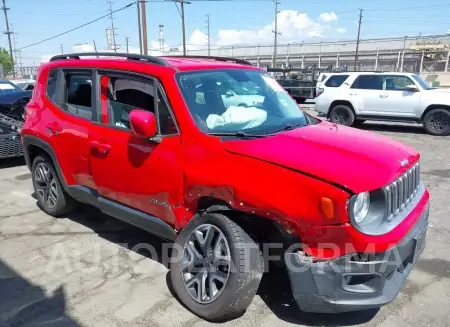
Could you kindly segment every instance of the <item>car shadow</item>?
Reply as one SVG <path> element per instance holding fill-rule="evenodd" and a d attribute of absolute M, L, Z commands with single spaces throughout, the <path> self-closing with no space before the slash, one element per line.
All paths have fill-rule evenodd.
<path fill-rule="evenodd" d="M 314 314 L 302 312 L 298 307 L 294 300 L 291 292 L 289 280 L 285 269 L 271 264 L 269 272 L 265 273 L 259 287 L 258 294 L 272 312 L 280 319 L 290 323 L 307 325 L 312 326 L 348 326 L 358 324 L 369 321 L 375 316 L 378 310 L 367 311 L 358 313 L 328 314 Z M 85 205 L 80 205 L 80 208 L 66 216 L 74 222 L 81 224 L 90 229 L 104 239 L 119 245 L 162 264 L 168 269 L 170 269 L 169 261 L 170 251 L 167 254 L 167 249 L 171 244 L 164 240 L 140 229 L 104 214 L 95 208 Z M 166 283 L 169 291 L 180 304 L 188 310 L 178 298 L 173 289 L 170 279 L 170 270 L 166 276 Z M 146 250 L 146 247 L 139 247 L 140 244 L 150 245 L 157 253 L 152 253 Z M 133 249 L 137 246 L 139 250 Z"/>
<path fill-rule="evenodd" d="M 401 125 L 395 124 L 369 123 L 366 122 L 356 127 L 357 128 L 362 130 L 373 131 L 386 132 L 397 133 L 420 134 L 426 134 L 425 130 L 424 130 L 422 125 L 414 124 L 407 124 Z"/>
<path fill-rule="evenodd" d="M 274 265 L 270 265 L 269 272 L 264 274 L 258 291 L 258 294 L 272 312 L 280 319 L 289 323 L 310 326 L 350 326 L 365 323 L 373 319 L 380 309 L 376 309 L 357 312 L 339 313 L 327 313 L 327 314 L 303 312 L 298 306 L 294 299 L 291 289 L 288 275 L 284 267 Z"/>
<path fill-rule="evenodd" d="M 51 294 L 47 295 L 41 287 L 33 284 L 21 276 L 4 262 L 0 259 L 0 326 L 12 326 L 16 327 L 25 326 L 32 326 L 42 325 L 68 327 L 73 327 L 82 326 L 77 321 L 66 313 L 67 308 L 65 292 L 62 286 L 57 289 Z"/>
<path fill-rule="evenodd" d="M 0 169 L 17 167 L 19 166 L 23 166 L 26 164 L 25 161 L 24 157 L 19 157 L 15 158 L 10 158 L 0 159 Z"/>

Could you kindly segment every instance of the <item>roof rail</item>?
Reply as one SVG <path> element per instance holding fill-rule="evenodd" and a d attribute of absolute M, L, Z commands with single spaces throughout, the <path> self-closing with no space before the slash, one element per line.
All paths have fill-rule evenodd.
<path fill-rule="evenodd" d="M 228 57 L 210 56 L 204 56 L 198 55 L 200 56 L 194 55 L 169 55 L 163 57 L 170 58 L 181 58 L 202 59 L 209 59 L 219 61 L 232 62 L 240 64 L 254 66 L 249 61 L 242 59 Z"/>
<path fill-rule="evenodd" d="M 81 59 L 81 57 L 85 57 L 89 56 L 98 57 L 100 56 L 105 57 L 123 57 L 129 60 L 144 61 L 158 65 L 163 66 L 170 66 L 170 64 L 163 59 L 158 57 L 142 55 L 138 54 L 123 53 L 109 52 L 87 52 L 85 53 L 81 53 L 65 54 L 53 56 L 50 61 L 62 60 L 75 59 Z"/>

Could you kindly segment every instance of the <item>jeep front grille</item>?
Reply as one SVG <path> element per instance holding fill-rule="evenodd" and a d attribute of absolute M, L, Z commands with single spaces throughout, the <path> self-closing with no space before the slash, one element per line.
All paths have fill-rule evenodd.
<path fill-rule="evenodd" d="M 3 158 L 8 158 L 22 156 L 23 154 L 23 149 L 21 139 L 19 134 L 11 134 L 7 135 L 0 135 L 0 159 Z"/>
<path fill-rule="evenodd" d="M 411 168 L 405 173 L 385 188 L 386 193 L 387 205 L 387 215 L 389 222 L 395 216 L 405 209 L 405 208 L 411 201 L 416 195 L 420 187 L 420 166 L 419 161 Z"/>

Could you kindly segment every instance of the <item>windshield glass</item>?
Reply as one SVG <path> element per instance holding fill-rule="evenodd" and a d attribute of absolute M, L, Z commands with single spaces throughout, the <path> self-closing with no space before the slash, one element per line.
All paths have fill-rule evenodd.
<path fill-rule="evenodd" d="M 308 121 L 304 114 L 297 104 L 281 86 L 274 79 L 264 72 L 255 70 L 210 70 L 182 73 L 178 73 L 176 78 L 186 103 L 195 122 L 202 132 L 209 133 L 222 132 L 229 133 L 244 132 L 250 134 L 268 134 L 287 125 L 307 125 Z"/>
<path fill-rule="evenodd" d="M 431 88 L 428 83 L 424 80 L 423 79 L 423 78 L 418 75 L 414 75 L 416 74 L 412 75 L 412 76 L 416 82 L 420 84 L 420 85 L 424 90 L 428 90 L 431 89 Z"/>

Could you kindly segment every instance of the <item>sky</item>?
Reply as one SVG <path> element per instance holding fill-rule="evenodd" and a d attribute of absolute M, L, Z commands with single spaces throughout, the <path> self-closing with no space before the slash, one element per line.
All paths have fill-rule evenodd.
<path fill-rule="evenodd" d="M 356 39 L 358 23 L 359 8 L 363 9 L 361 38 L 369 38 L 439 34 L 449 33 L 450 0 L 279 0 L 278 15 L 279 43 L 331 41 Z M 24 65 L 35 65 L 55 54 L 61 53 L 61 44 L 65 53 L 92 49 L 94 40 L 99 51 L 107 48 L 105 29 L 111 27 L 111 22 L 108 17 L 67 34 L 27 48 L 27 46 L 88 22 L 108 13 L 109 5 L 108 0 L 7 0 L 9 22 L 15 34 L 16 48 L 21 50 Z M 191 4 L 186 4 L 186 36 L 189 49 L 204 48 L 207 42 L 206 31 L 206 14 L 210 14 L 212 47 L 246 44 L 273 44 L 273 33 L 275 6 L 273 0 L 190 0 Z M 147 5 L 147 26 L 149 47 L 159 49 L 159 24 L 164 25 L 164 36 L 166 49 L 171 47 L 182 48 L 181 19 L 174 2 L 162 0 L 148 0 Z M 125 51 L 126 37 L 128 37 L 131 51 L 137 51 L 139 46 L 136 5 L 114 14 L 114 23 L 116 30 L 116 43 L 121 45 L 119 50 Z M 112 0 L 112 9 L 116 10 L 136 1 L 134 0 Z M 8 47 L 7 35 L 0 33 L 0 47 Z M 0 24 L 3 31 L 7 28 L 2 14 Z"/>

